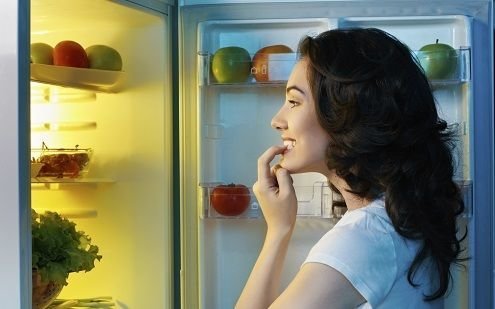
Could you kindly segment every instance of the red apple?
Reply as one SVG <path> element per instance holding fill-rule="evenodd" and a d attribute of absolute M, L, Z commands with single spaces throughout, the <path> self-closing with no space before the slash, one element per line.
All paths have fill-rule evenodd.
<path fill-rule="evenodd" d="M 52 65 L 53 63 L 53 48 L 51 45 L 44 43 L 39 42 L 37 43 L 32 43 L 30 46 L 30 59 L 31 63 Z"/>
<path fill-rule="evenodd" d="M 272 45 L 264 47 L 257 51 L 254 56 L 252 62 L 252 67 L 251 71 L 254 77 L 257 82 L 264 82 L 276 80 L 287 79 L 289 74 L 280 74 L 280 72 L 289 72 L 293 65 L 293 61 L 283 60 L 285 59 L 280 59 L 280 61 L 273 61 L 271 54 L 276 54 L 293 53 L 292 49 L 288 46 L 278 44 L 280 45 Z"/>
<path fill-rule="evenodd" d="M 55 65 L 62 66 L 85 68 L 89 68 L 89 60 L 87 56 L 86 52 L 82 46 L 78 43 L 74 41 L 67 40 L 59 42 L 54 48 L 53 55 L 53 60 Z"/>
<path fill-rule="evenodd" d="M 89 60 L 89 67 L 93 69 L 109 70 L 116 71 L 120 71 L 122 68 L 122 60 L 121 56 L 118 51 L 111 47 L 104 45 L 93 45 L 85 49 Z"/>

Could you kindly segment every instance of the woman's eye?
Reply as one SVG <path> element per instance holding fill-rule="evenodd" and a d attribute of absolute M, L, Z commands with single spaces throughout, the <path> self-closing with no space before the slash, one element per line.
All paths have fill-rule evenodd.
<path fill-rule="evenodd" d="M 297 106 L 298 104 L 298 102 L 294 100 L 288 100 L 288 102 L 290 106 L 290 108 L 293 108 Z"/>

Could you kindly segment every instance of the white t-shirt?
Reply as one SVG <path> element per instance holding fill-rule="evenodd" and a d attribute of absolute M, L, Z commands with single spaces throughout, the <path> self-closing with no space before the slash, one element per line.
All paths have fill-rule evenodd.
<path fill-rule="evenodd" d="M 432 282 L 436 282 L 435 272 L 428 272 L 428 267 L 423 264 L 414 277 L 414 282 L 421 284 L 416 288 L 410 285 L 407 279 L 407 272 L 420 246 L 420 242 L 404 238 L 396 232 L 386 212 L 383 199 L 377 199 L 367 206 L 347 212 L 335 226 L 321 238 L 317 244 L 312 248 L 304 263 L 316 262 L 327 265 L 335 269 L 345 276 L 367 301 L 358 308 L 370 308 L 392 309 L 401 308 L 427 309 L 443 307 L 443 301 L 439 300 L 428 302 L 423 301 L 424 294 L 431 294 Z"/>

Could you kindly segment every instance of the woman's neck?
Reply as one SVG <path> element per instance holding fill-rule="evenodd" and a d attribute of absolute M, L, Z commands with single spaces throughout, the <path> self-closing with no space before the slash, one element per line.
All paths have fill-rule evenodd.
<path fill-rule="evenodd" d="M 345 180 L 339 177 L 333 172 L 327 176 L 330 183 L 338 189 L 344 200 L 349 211 L 350 211 L 364 207 L 371 203 L 371 201 L 365 198 L 363 198 L 355 194 L 348 192 L 349 187 Z"/>

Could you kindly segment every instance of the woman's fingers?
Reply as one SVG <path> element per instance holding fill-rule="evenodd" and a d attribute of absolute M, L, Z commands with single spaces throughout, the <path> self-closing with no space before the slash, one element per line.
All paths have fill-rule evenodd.
<path fill-rule="evenodd" d="M 289 173 L 289 171 L 279 165 L 279 167 L 275 169 L 274 170 L 275 176 L 277 179 L 279 191 L 279 194 L 285 196 L 294 192 L 294 186 L 291 184 L 293 183 L 292 178 Z"/>
<path fill-rule="evenodd" d="M 273 176 L 271 172 L 270 163 L 275 157 L 277 155 L 281 154 L 285 151 L 286 147 L 287 146 L 273 146 L 269 148 L 258 158 L 258 181 L 265 182 L 263 181 L 272 180 Z"/>

